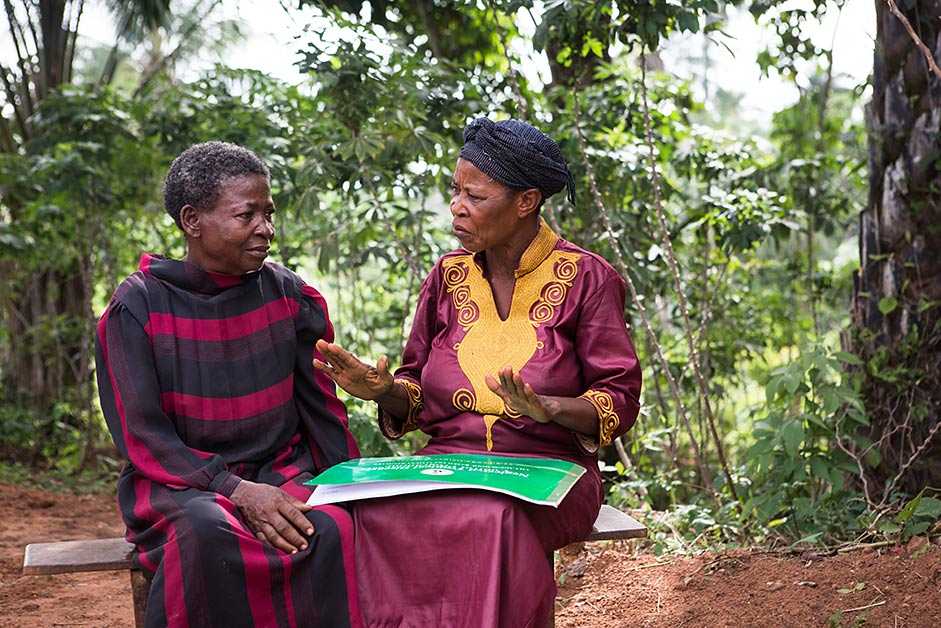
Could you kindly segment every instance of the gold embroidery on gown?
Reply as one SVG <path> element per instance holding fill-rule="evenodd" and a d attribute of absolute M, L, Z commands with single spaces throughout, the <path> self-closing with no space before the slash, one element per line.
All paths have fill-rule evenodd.
<path fill-rule="evenodd" d="M 495 377 L 498 369 L 509 366 L 517 373 L 542 346 L 536 335 L 536 328 L 552 319 L 558 306 L 562 304 L 578 271 L 577 262 L 582 255 L 553 250 L 559 238 L 543 221 L 539 232 L 522 257 L 516 278 L 509 315 L 505 321 L 500 318 L 496 309 L 490 285 L 470 253 L 453 257 L 443 261 L 444 280 L 458 314 L 458 320 L 466 332 L 464 338 L 455 345 L 459 365 L 474 390 L 458 389 L 452 397 L 452 404 L 461 411 L 476 411 L 482 415 L 486 428 L 487 451 L 492 451 L 492 428 L 502 415 L 520 416 L 506 408 L 501 398 L 487 387 L 484 377 L 489 374 Z"/>
<path fill-rule="evenodd" d="M 404 378 L 395 378 L 394 381 L 399 383 L 404 386 L 409 400 L 409 406 L 408 415 L 404 427 L 404 432 L 408 432 L 418 428 L 418 416 L 424 407 L 422 390 L 420 386 Z"/>
<path fill-rule="evenodd" d="M 590 402 L 595 408 L 598 414 L 600 420 L 598 440 L 598 447 L 603 447 L 611 442 L 613 434 L 620 423 L 618 415 L 614 410 L 614 405 L 612 396 L 608 393 L 589 389 L 579 397 Z"/>

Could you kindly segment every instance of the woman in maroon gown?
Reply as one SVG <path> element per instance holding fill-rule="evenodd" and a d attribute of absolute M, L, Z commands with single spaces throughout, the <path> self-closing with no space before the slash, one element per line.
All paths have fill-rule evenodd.
<path fill-rule="evenodd" d="M 545 554 L 587 535 L 604 499 L 596 451 L 633 425 L 639 409 L 640 369 L 624 320 L 625 282 L 601 257 L 562 240 L 539 216 L 545 199 L 565 188 L 574 202 L 574 182 L 557 144 L 536 128 L 520 121 L 479 119 L 468 125 L 451 185 L 453 232 L 463 247 L 441 257 L 423 284 L 401 367 L 391 375 L 385 355 L 372 367 L 332 343 L 317 342 L 325 359 L 314 364 L 352 395 L 379 403 L 379 427 L 389 439 L 418 428 L 431 438 L 419 454 L 483 453 L 564 459 L 582 465 L 587 471 L 557 508 L 540 506 L 495 493 L 462 489 L 357 502 L 354 507 L 358 577 L 364 622 L 369 626 L 545 626 L 555 595 L 555 581 Z"/>
<path fill-rule="evenodd" d="M 229 144 L 209 141 L 184 151 L 169 168 L 164 189 L 165 208 L 185 235 L 188 251 L 182 260 L 143 254 L 139 269 L 119 285 L 97 328 L 96 359 L 101 406 L 116 445 L 128 461 L 118 483 L 118 500 L 129 541 L 136 544 L 135 563 L 152 578 L 145 626 L 217 627 L 355 626 L 360 625 L 350 514 L 336 506 L 312 508 L 305 503 L 312 490 L 303 483 L 330 465 L 358 456 L 343 404 L 336 398 L 334 382 L 312 368 L 316 341 L 334 339 L 323 296 L 286 268 L 264 260 L 275 231 L 268 169 L 251 151 Z"/>

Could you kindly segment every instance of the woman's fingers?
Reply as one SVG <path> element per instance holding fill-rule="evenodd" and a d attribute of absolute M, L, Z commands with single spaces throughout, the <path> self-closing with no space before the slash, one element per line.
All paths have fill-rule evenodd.
<path fill-rule="evenodd" d="M 306 537 L 313 533 L 313 528 L 310 523 L 299 510 L 290 506 L 286 508 L 282 505 L 278 516 L 272 526 L 275 536 L 271 543 L 286 552 L 292 553 L 306 549 L 308 544 Z"/>
<path fill-rule="evenodd" d="M 515 411 L 523 411 L 526 400 L 522 380 L 519 376 L 514 374 L 512 368 L 508 366 L 497 371 L 497 379 L 490 375 L 485 375 L 485 381 L 490 389 L 501 397 L 507 405 L 510 405 Z"/>
<path fill-rule="evenodd" d="M 512 367 L 507 366 L 497 371 L 497 379 L 490 375 L 485 375 L 485 381 L 490 390 L 501 397 L 506 405 L 515 411 L 529 416 L 538 422 L 544 422 L 548 421 L 548 415 L 543 401 L 530 385 L 524 381 L 518 373 L 514 373 Z"/>
<path fill-rule="evenodd" d="M 485 382 L 490 390 L 505 400 L 506 400 L 506 395 L 500 383 L 490 374 L 485 374 Z"/>
<path fill-rule="evenodd" d="M 322 338 L 316 342 L 316 348 L 319 353 L 324 356 L 330 365 L 335 366 L 346 361 L 344 354 L 350 355 L 338 345 L 324 341 Z"/>
<path fill-rule="evenodd" d="M 328 343 L 322 339 L 317 341 L 316 345 L 317 351 L 328 361 L 325 362 L 316 358 L 313 360 L 315 367 L 329 374 L 349 371 L 353 373 L 365 372 L 372 368 L 338 345 L 332 343 Z"/>
<path fill-rule="evenodd" d="M 307 542 L 294 527 L 288 524 L 286 520 L 282 519 L 272 524 L 265 523 L 260 528 L 265 540 L 274 547 L 287 553 L 295 553 L 307 548 Z"/>
<path fill-rule="evenodd" d="M 389 373 L 388 366 L 388 358 L 386 355 L 382 355 L 378 360 L 375 367 L 379 373 L 380 377 L 383 377 Z"/>
<path fill-rule="evenodd" d="M 307 537 L 314 532 L 313 526 L 303 513 L 309 511 L 311 507 L 274 486 L 258 484 L 242 480 L 230 497 L 241 512 L 249 528 L 258 539 L 290 554 L 305 549 L 308 544 Z"/>
<path fill-rule="evenodd" d="M 515 373 L 509 365 L 498 371 L 501 385 L 508 395 L 513 398 L 518 399 L 524 398 L 523 385 L 523 381 L 519 374 Z"/>
<path fill-rule="evenodd" d="M 302 501 L 301 501 L 286 493 L 282 492 L 284 496 L 284 506 L 280 508 L 281 513 L 300 531 L 309 536 L 314 533 L 314 527 L 306 517 L 304 513 L 311 511 L 313 507 Z"/>

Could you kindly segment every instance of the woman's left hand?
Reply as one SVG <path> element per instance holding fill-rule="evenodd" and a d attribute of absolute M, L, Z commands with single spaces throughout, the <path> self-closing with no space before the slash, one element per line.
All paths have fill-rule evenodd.
<path fill-rule="evenodd" d="M 498 380 L 488 374 L 484 377 L 489 388 L 503 399 L 505 405 L 517 413 L 525 415 L 540 423 L 547 423 L 551 421 L 551 415 L 546 398 L 536 394 L 530 385 L 524 382 L 519 374 L 514 372 L 511 366 L 507 366 L 497 371 Z"/>
<path fill-rule="evenodd" d="M 309 505 L 293 497 L 281 489 L 275 486 L 251 482 L 243 479 L 231 494 L 230 499 L 239 509 L 248 527 L 258 539 L 271 545 L 287 553 L 295 553 L 306 549 L 308 545 L 307 537 L 313 534 L 314 530 L 311 523 L 303 514 L 313 509 Z"/>

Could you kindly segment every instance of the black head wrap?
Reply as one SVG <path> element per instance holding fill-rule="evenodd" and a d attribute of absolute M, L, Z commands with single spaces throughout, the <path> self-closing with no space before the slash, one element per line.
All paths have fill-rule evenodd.
<path fill-rule="evenodd" d="M 575 195 L 574 179 L 557 143 L 540 130 L 524 122 L 509 119 L 497 122 L 481 117 L 472 121 L 464 130 L 464 143 L 459 156 L 468 161 L 485 174 L 497 181 L 514 188 L 528 189 L 535 188 L 541 191 L 545 199 L 564 189 L 568 188 L 568 198 L 574 205 Z"/>

